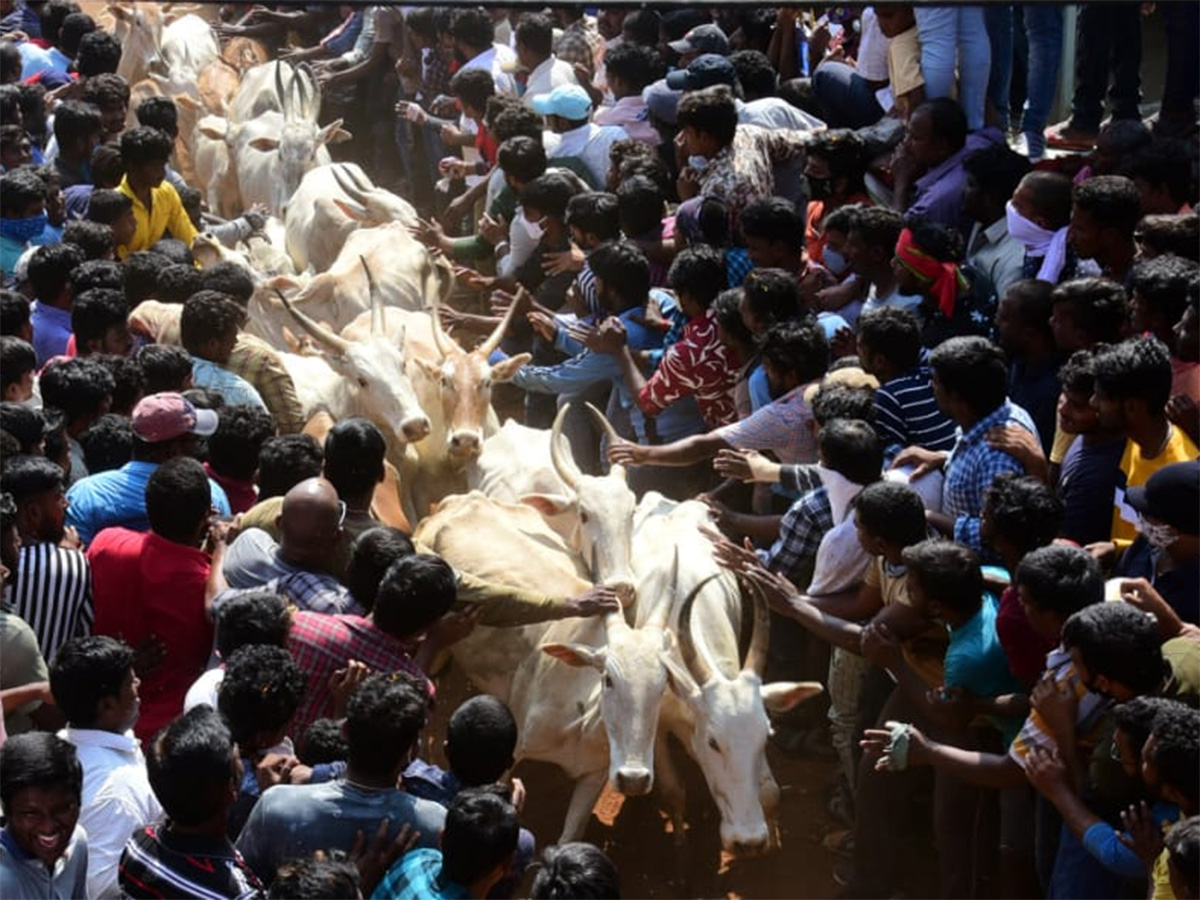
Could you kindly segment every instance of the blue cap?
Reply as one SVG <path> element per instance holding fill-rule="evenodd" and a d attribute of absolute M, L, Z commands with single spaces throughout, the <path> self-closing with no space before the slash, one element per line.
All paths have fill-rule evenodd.
<path fill-rule="evenodd" d="M 575 84 L 557 86 L 551 93 L 534 96 L 531 103 L 533 109 L 541 115 L 555 115 L 568 120 L 577 121 L 587 119 L 592 106 L 591 99 L 585 89 Z"/>
<path fill-rule="evenodd" d="M 665 80 L 660 79 L 644 88 L 642 95 L 644 101 L 650 114 L 659 120 L 670 125 L 675 125 L 677 121 L 677 107 L 681 94 L 670 89 L 667 85 Z"/>
<path fill-rule="evenodd" d="M 691 91 L 721 84 L 733 87 L 737 82 L 736 70 L 728 58 L 715 54 L 707 53 L 696 58 L 683 70 L 674 70 L 666 75 L 666 85 L 675 90 Z"/>
<path fill-rule="evenodd" d="M 670 47 L 678 54 L 694 53 L 715 54 L 728 55 L 731 49 L 728 39 L 720 27 L 710 23 L 697 26 L 688 31 L 682 39 L 668 43 Z"/>

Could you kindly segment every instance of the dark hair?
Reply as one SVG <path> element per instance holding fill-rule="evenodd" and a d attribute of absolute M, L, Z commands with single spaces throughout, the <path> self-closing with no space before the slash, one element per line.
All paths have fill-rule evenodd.
<path fill-rule="evenodd" d="M 983 580 L 978 556 L 971 548 L 936 537 L 904 548 L 902 556 L 910 580 L 916 578 L 929 599 L 947 608 L 963 613 L 978 609 L 982 598 Z"/>
<path fill-rule="evenodd" d="M 541 863 L 531 886 L 530 897 L 534 900 L 620 900 L 619 874 L 615 865 L 599 848 L 585 842 L 571 842 L 547 847 L 543 852 Z"/>
<path fill-rule="evenodd" d="M 858 193 L 862 191 L 867 149 L 863 139 L 852 129 L 834 129 L 816 135 L 807 150 L 808 155 L 825 161 L 829 166 L 832 179 L 844 177 L 848 180 L 848 193 Z"/>
<path fill-rule="evenodd" d="M 685 293 L 704 310 L 709 308 L 725 283 L 725 263 L 722 255 L 718 250 L 702 245 L 684 249 L 675 256 L 668 273 L 668 284 L 677 295 Z"/>
<path fill-rule="evenodd" d="M 1141 216 L 1140 196 L 1134 183 L 1126 177 L 1097 175 L 1075 186 L 1073 192 L 1073 206 L 1084 213 L 1100 227 L 1111 227 L 1131 237 Z"/>
<path fill-rule="evenodd" d="M 1174 701 L 1165 698 L 1141 696 L 1117 705 L 1113 709 L 1114 727 L 1125 733 L 1139 757 L 1146 741 L 1152 733 L 1154 721 L 1161 709 Z"/>
<path fill-rule="evenodd" d="M 221 413 L 216 431 L 207 439 L 208 462 L 216 473 L 235 480 L 246 482 L 251 481 L 257 468 L 259 455 L 264 442 L 275 434 L 274 421 L 268 412 L 259 408 L 242 405 L 225 407 Z"/>
<path fill-rule="evenodd" d="M 1200 838 L 1200 816 L 1193 816 L 1175 823 L 1165 835 L 1164 842 L 1169 855 L 1169 862 L 1179 873 L 1191 896 L 1196 896 L 1200 891 Z"/>
<path fill-rule="evenodd" d="M 834 381 L 820 384 L 811 401 L 813 418 L 819 426 L 824 426 L 837 419 L 854 419 L 871 424 L 874 418 L 874 390 L 867 386 L 855 386 Z"/>
<path fill-rule="evenodd" d="M 126 298 L 131 308 L 154 296 L 156 292 L 158 272 L 172 263 L 169 259 L 158 252 L 150 251 L 137 251 L 127 255 L 122 264 L 124 272 Z"/>
<path fill-rule="evenodd" d="M 1193 805 L 1200 797 L 1200 742 L 1196 742 L 1200 729 L 1200 711 L 1179 702 L 1170 702 L 1161 708 L 1155 718 L 1151 734 L 1154 740 L 1152 759 L 1160 782 L 1176 789 Z"/>
<path fill-rule="evenodd" d="M 8 493 L 19 506 L 30 500 L 52 491 L 56 491 L 64 487 L 64 472 L 57 464 L 42 456 L 23 453 L 22 454 L 5 458 L 0 469 L 0 481 L 4 493 Z M 12 433 L 6 426 L 5 431 Z"/>
<path fill-rule="evenodd" d="M 122 133 L 120 140 L 121 155 L 126 167 L 168 161 L 173 149 L 171 138 L 163 132 L 153 128 L 139 126 Z"/>
<path fill-rule="evenodd" d="M 89 78 L 107 73 L 115 73 L 119 65 L 123 47 L 116 36 L 100 29 L 95 29 L 82 36 L 79 41 L 75 62 L 75 69 L 81 78 Z"/>
<path fill-rule="evenodd" d="M 801 384 L 818 378 L 825 372 L 828 362 L 828 342 L 821 327 L 814 320 L 802 319 L 778 322 L 770 327 L 765 337 L 762 348 L 762 357 L 779 371 L 792 373 Z"/>
<path fill-rule="evenodd" d="M 304 765 L 313 766 L 325 763 L 344 761 L 348 754 L 348 747 L 343 731 L 343 721 L 326 718 L 319 718 L 311 723 L 306 729 L 301 741 L 298 756 Z"/>
<path fill-rule="evenodd" d="M 519 135 L 508 138 L 500 146 L 498 152 L 498 162 L 504 174 L 527 186 L 545 173 L 547 162 L 545 150 L 540 141 L 524 135 Z"/>
<path fill-rule="evenodd" d="M 201 271 L 190 265 L 173 264 L 165 267 L 158 272 L 156 279 L 156 297 L 160 302 L 183 305 L 194 295 L 202 291 L 204 287 Z"/>
<path fill-rule="evenodd" d="M 777 323 L 794 318 L 800 310 L 800 287 L 798 278 L 791 272 L 777 268 L 753 268 L 744 279 L 742 287 L 747 305 L 759 321 Z"/>
<path fill-rule="evenodd" d="M 760 198 L 747 205 L 743 211 L 740 220 L 742 232 L 746 237 L 761 238 L 771 242 L 784 244 L 789 251 L 799 254 L 805 246 L 804 224 L 793 203 L 785 198 L 774 196 Z"/>
<path fill-rule="evenodd" d="M 630 305 L 644 302 L 650 292 L 650 265 L 645 253 L 637 245 L 627 241 L 617 241 L 602 246 L 593 251 L 589 257 L 588 262 L 597 279 L 602 279 L 607 290 L 615 293 Z"/>
<path fill-rule="evenodd" d="M 189 543 L 195 539 L 198 530 L 209 514 L 212 504 L 212 495 L 208 479 L 201 464 L 191 457 L 181 456 L 167 461 L 158 466 L 151 475 L 146 487 L 146 510 L 151 529 L 162 538 L 178 543 Z"/>
<path fill-rule="evenodd" d="M 1192 190 L 1195 153 L 1185 141 L 1162 139 L 1135 153 L 1124 161 L 1120 174 L 1132 179 L 1141 179 L 1154 189 L 1164 188 L 1175 205 L 1181 205 L 1189 199 Z"/>
<path fill-rule="evenodd" d="M 384 575 L 378 589 L 373 614 L 375 623 L 382 631 L 395 637 L 406 638 L 427 627 L 447 612 L 455 602 L 457 591 L 457 578 L 449 565 L 439 557 L 428 554 L 412 554 L 401 558 L 392 563 Z"/>
<path fill-rule="evenodd" d="M 740 311 L 740 305 L 743 292 L 741 288 L 733 288 L 721 291 L 713 302 L 713 306 L 718 324 L 729 333 L 731 338 L 749 347 L 755 343 L 755 336 L 746 326 Z"/>
<path fill-rule="evenodd" d="M 459 792 L 452 802 L 447 813 L 441 839 L 443 858 L 442 872 L 447 879 L 459 884 L 471 884 L 512 857 L 517 848 L 519 829 L 516 811 L 508 800 L 501 796 L 501 786 L 468 788 Z"/>
<path fill-rule="evenodd" d="M 232 297 L 240 306 L 245 307 L 253 295 L 255 288 L 253 279 L 248 271 L 233 261 L 224 260 L 200 271 L 201 280 L 200 289 L 217 292 Z"/>
<path fill-rule="evenodd" d="M 124 291 L 124 270 L 120 263 L 110 260 L 86 260 L 71 270 L 70 276 L 72 285 L 76 293 L 80 294 L 95 288 L 104 288 Z"/>
<path fill-rule="evenodd" d="M 982 336 L 951 337 L 934 349 L 929 358 L 929 364 L 944 389 L 964 402 L 976 416 L 983 416 L 998 408 L 1006 400 L 1008 375 L 1006 362 L 1002 350 Z"/>
<path fill-rule="evenodd" d="M 155 128 L 165 133 L 173 139 L 177 137 L 179 132 L 178 117 L 178 111 L 174 100 L 166 96 L 151 96 L 142 100 L 137 107 L 135 113 L 139 125 Z"/>
<path fill-rule="evenodd" d="M 733 52 L 728 58 L 735 70 L 739 82 L 745 95 L 748 100 L 775 96 L 780 76 L 768 57 L 761 51 L 750 49 Z"/>
<path fill-rule="evenodd" d="M 41 412 L 21 403 L 5 401 L 0 403 L 0 428 L 18 441 L 20 448 L 19 453 L 42 457 L 41 444 L 45 436 L 46 424 Z"/>
<path fill-rule="evenodd" d="M 28 277 L 37 298 L 43 302 L 53 302 L 70 286 L 72 271 L 85 261 L 85 254 L 80 248 L 72 244 L 60 243 L 41 246 L 31 255 L 28 266 Z"/>
<path fill-rule="evenodd" d="M 964 242 L 958 231 L 941 223 L 928 218 L 908 217 L 906 224 L 912 235 L 913 244 L 940 262 L 958 262 L 963 259 L 965 250 Z"/>
<path fill-rule="evenodd" d="M 960 103 L 945 97 L 925 101 L 912 112 L 913 116 L 923 113 L 928 115 L 934 134 L 957 152 L 965 145 L 968 132 L 968 124 L 966 115 Z"/>
<path fill-rule="evenodd" d="M 1065 226 L 1069 223 L 1071 212 L 1073 184 L 1070 178 L 1060 173 L 1035 169 L 1023 177 L 1019 185 L 1029 189 L 1029 200 L 1032 214 L 1047 220 L 1049 229 L 1057 229 Z"/>
<path fill-rule="evenodd" d="M 77 350 L 81 355 L 86 353 L 91 341 L 103 341 L 105 334 L 112 328 L 126 325 L 129 313 L 129 308 L 122 292 L 100 288 L 90 290 L 76 297 L 71 313 L 72 329 L 75 335 Z"/>
<path fill-rule="evenodd" d="M 650 84 L 663 76 L 665 68 L 662 59 L 655 49 L 641 44 L 630 42 L 624 42 L 606 51 L 604 58 L 606 72 L 619 78 L 626 83 L 633 92 L 639 94 Z"/>
<path fill-rule="evenodd" d="M 1027 157 L 1013 151 L 1003 144 L 991 144 L 986 147 L 969 153 L 963 160 L 963 168 L 974 180 L 981 190 L 994 200 L 1002 204 L 1014 194 L 1022 179 L 1030 170 L 1030 163 Z"/>
<path fill-rule="evenodd" d="M 195 261 L 188 245 L 181 240 L 173 238 L 162 237 L 150 247 L 151 251 L 166 257 L 171 264 L 193 265 Z"/>
<path fill-rule="evenodd" d="M 381 479 L 387 449 L 385 436 L 374 423 L 362 418 L 351 418 L 336 423 L 327 434 L 324 445 L 324 474 L 341 497 L 358 497 L 370 492 Z"/>
<path fill-rule="evenodd" d="M 824 464 L 843 475 L 855 484 L 865 485 L 879 480 L 883 464 L 883 450 L 882 443 L 869 423 L 861 420 L 838 418 L 823 424 L 818 434 L 818 444 Z"/>
<path fill-rule="evenodd" d="M 8 124 L 4 124 L 0 126 L 0 148 L 18 146 L 23 142 L 32 144 L 30 136 L 22 125 Z"/>
<path fill-rule="evenodd" d="M 63 19 L 59 34 L 59 46 L 63 53 L 74 58 L 78 53 L 81 41 L 84 36 L 96 30 L 97 26 L 91 16 L 80 12 L 72 12 Z"/>
<path fill-rule="evenodd" d="M 514 137 L 527 137 L 537 142 L 540 148 L 543 123 L 542 117 L 521 102 L 516 105 L 499 110 L 494 119 L 494 126 L 491 130 L 496 141 L 501 145 Z"/>
<path fill-rule="evenodd" d="M 661 229 L 665 200 L 664 194 L 659 184 L 646 175 L 636 175 L 620 183 L 616 193 L 621 227 L 627 237 L 635 237 Z"/>
<path fill-rule="evenodd" d="M 567 225 L 598 238 L 601 243 L 620 238 L 620 223 L 617 197 L 613 194 L 601 192 L 587 192 L 573 196 L 567 205 L 565 221 Z"/>
<path fill-rule="evenodd" d="M 281 730 L 290 722 L 303 698 L 307 680 L 285 647 L 267 645 L 245 645 L 225 659 L 225 673 L 218 691 L 218 709 L 229 728 L 235 742 L 241 747 L 251 746 L 255 735 L 261 732 L 275 733 Z"/>
<path fill-rule="evenodd" d="M 373 674 L 365 679 L 349 700 L 345 728 L 348 747 L 348 760 L 355 769 L 371 775 L 389 775 L 405 760 L 426 723 L 428 708 L 428 692 L 424 683 L 403 672 Z"/>
<path fill-rule="evenodd" d="M 228 296 L 212 291 L 202 290 L 192 295 L 184 305 L 180 318 L 180 331 L 181 343 L 188 352 L 195 356 L 202 356 L 207 342 L 237 331 L 244 322 L 246 314 L 244 309 Z"/>
<path fill-rule="evenodd" d="M 521 202 L 524 207 L 536 210 L 549 217 L 560 220 L 565 218 L 567 204 L 578 192 L 576 181 L 558 172 L 546 172 L 524 185 L 521 195 Z"/>
<path fill-rule="evenodd" d="M 111 399 L 116 386 L 113 377 L 104 365 L 93 359 L 79 357 L 56 362 L 44 368 L 40 377 L 39 385 L 44 405 L 62 410 L 70 423 L 98 413 L 106 398 Z"/>
<path fill-rule="evenodd" d="M 1200 269 L 1195 262 L 1171 255 L 1162 255 L 1133 265 L 1131 276 L 1132 292 L 1138 294 L 1150 309 L 1150 314 L 1160 319 L 1165 326 L 1174 325 L 1182 317 L 1187 305 L 1187 292 L 1189 284 L 1200 278 Z"/>
<path fill-rule="evenodd" d="M 1052 306 L 1061 303 L 1069 303 L 1071 319 L 1090 338 L 1092 343 L 1114 343 L 1120 340 L 1129 319 L 1129 309 L 1126 294 L 1121 285 L 1108 279 L 1088 277 L 1069 281 L 1057 286 L 1051 296 Z"/>
<path fill-rule="evenodd" d="M 216 614 L 216 649 L 222 660 L 227 660 L 240 648 L 252 645 L 264 645 L 285 648 L 291 624 L 291 615 L 286 597 L 267 589 L 239 593 L 220 606 Z"/>
<path fill-rule="evenodd" d="M 14 42 L 5 41 L 0 47 L 0 71 L 3 75 L 5 82 L 2 86 L 6 88 L 10 86 L 10 76 L 15 80 L 20 80 L 23 62 L 20 53 Z"/>
<path fill-rule="evenodd" d="M 894 367 L 901 372 L 909 370 L 919 363 L 922 349 L 920 324 L 915 314 L 906 309 L 886 306 L 864 312 L 858 320 L 859 339 L 869 352 L 880 354 Z"/>
<path fill-rule="evenodd" d="M 135 358 L 113 354 L 97 354 L 95 358 L 109 370 L 114 379 L 114 388 L 111 411 L 118 414 L 130 416 L 135 405 L 145 394 L 145 382 L 141 367 Z"/>
<path fill-rule="evenodd" d="M 322 446 L 312 437 L 305 434 L 288 434 L 270 438 L 264 442 L 259 454 L 258 469 L 259 501 L 282 495 L 303 480 L 321 475 L 324 460 Z"/>
<path fill-rule="evenodd" d="M 987 516 L 995 535 L 1013 544 L 1023 555 L 1035 549 L 1049 545 L 1059 533 L 1063 517 L 1063 504 L 1052 489 L 1039 479 L 1031 477 L 1019 477 L 1011 473 L 1002 473 L 996 477 L 984 495 L 983 514 Z"/>
<path fill-rule="evenodd" d="M 115 73 L 101 73 L 86 80 L 83 85 L 82 98 L 84 102 L 93 104 L 101 110 L 117 106 L 128 107 L 131 97 L 131 90 L 125 78 Z"/>
<path fill-rule="evenodd" d="M 1133 338 L 1098 350 L 1094 365 L 1095 388 L 1115 400 L 1142 400 L 1151 414 L 1163 412 L 1171 393 L 1172 373 L 1170 353 L 1164 344 L 1154 336 Z"/>
<path fill-rule="evenodd" d="M 1097 562 L 1090 554 L 1080 548 L 1059 544 L 1051 544 L 1030 551 L 1022 559 L 1014 576 L 1014 585 L 1025 588 L 1028 601 L 1036 606 L 1065 618 L 1103 599 L 1104 586 L 1103 575 Z"/>
<path fill-rule="evenodd" d="M 636 177 L 644 177 L 653 182 L 664 198 L 673 194 L 673 176 L 665 161 L 655 153 L 643 155 L 634 153 L 625 155 L 616 167 L 618 186 L 623 186 Z M 708 197 L 708 202 L 716 201 L 715 197 Z M 649 146 L 642 142 L 634 141 L 642 146 Z"/>
<path fill-rule="evenodd" d="M 291 859 L 281 863 L 266 895 L 269 900 L 342 900 L 347 897 L 359 896 L 359 872 L 355 863 L 348 858 L 344 851 L 334 850 L 309 858 Z"/>
<path fill-rule="evenodd" d="M 481 113 L 485 110 L 489 98 L 495 94 L 495 85 L 490 71 L 485 69 L 473 68 L 459 70 L 452 78 L 450 84 L 450 89 L 453 95 L 459 99 L 463 106 L 468 105 Z"/>
<path fill-rule="evenodd" d="M 1049 322 L 1053 309 L 1052 297 L 1055 287 L 1052 283 L 1035 279 L 1021 279 L 1011 283 L 1005 291 L 1004 298 L 1014 301 L 1016 312 L 1023 326 L 1037 330 L 1046 341 L 1053 342 L 1054 336 Z"/>
<path fill-rule="evenodd" d="M 192 374 L 193 364 L 191 356 L 181 346 L 162 344 L 147 344 L 138 351 L 137 359 L 142 368 L 145 381 L 147 394 L 182 391 L 187 377 Z"/>
<path fill-rule="evenodd" d="M 16 291 L 0 290 L 0 334 L 13 336 L 17 336 L 31 321 L 31 305 L 29 299 Z"/>
<path fill-rule="evenodd" d="M 677 109 L 677 123 L 679 128 L 692 127 L 696 132 L 709 135 L 723 146 L 731 144 L 737 131 L 738 115 L 733 93 L 728 86 L 715 85 L 710 87 L 686 93 L 679 101 Z"/>
<path fill-rule="evenodd" d="M 83 253 L 86 261 L 108 260 L 112 258 L 115 248 L 115 238 L 110 226 L 96 222 L 85 220 L 70 220 L 64 224 L 62 236 L 62 244 L 78 247 Z"/>
<path fill-rule="evenodd" d="M 480 8 L 463 8 L 455 11 L 452 15 L 450 26 L 450 32 L 454 38 L 473 48 L 488 48 L 494 40 L 494 24 L 488 12 Z"/>
<path fill-rule="evenodd" d="M 17 337 L 9 335 L 0 335 L 0 390 L 6 390 L 9 385 L 21 382 L 28 373 L 36 371 L 37 367 L 36 351 L 29 343 Z"/>
<path fill-rule="evenodd" d="M 1193 212 L 1185 215 L 1149 215 L 1142 218 L 1135 234 L 1135 239 L 1145 247 L 1162 254 L 1171 254 L 1195 261 L 1200 260 L 1200 216 Z"/>
<path fill-rule="evenodd" d="M 889 254 L 893 253 L 902 231 L 905 227 L 903 217 L 896 211 L 885 207 L 875 206 L 862 208 L 857 212 L 851 226 L 851 231 L 859 234 L 861 240 L 871 247 L 883 247 Z"/>
<path fill-rule="evenodd" d="M 64 788 L 72 793 L 78 802 L 81 798 L 83 773 L 74 745 L 49 732 L 30 732 L 9 737 L 0 749 L 0 802 L 10 816 L 19 791 L 33 788 L 45 790 Z"/>
<path fill-rule="evenodd" d="M 1147 694 L 1157 692 L 1169 670 L 1161 651 L 1161 639 L 1154 619 L 1124 602 L 1097 602 L 1073 614 L 1064 624 L 1061 637 L 1064 648 L 1077 650 L 1084 665 L 1093 678 L 1099 675 L 1124 685 L 1135 694 Z M 1195 741 L 1194 729 L 1190 740 Z"/>
<path fill-rule="evenodd" d="M 630 8 L 630 12 L 626 16 L 622 24 L 622 35 L 626 37 L 628 42 L 646 46 L 654 46 L 659 38 L 661 19 L 660 13 L 654 9 L 644 8 Z"/>
<path fill-rule="evenodd" d="M 77 438 L 83 450 L 85 461 L 89 475 L 119 468 L 133 459 L 134 436 L 131 420 L 125 416 L 109 413 L 100 417 Z"/>
<path fill-rule="evenodd" d="M 64 147 L 72 144 L 77 140 L 89 138 L 100 133 L 103 127 L 100 109 L 92 103 L 73 100 L 64 100 L 55 107 L 54 136 L 59 145 Z"/>
<path fill-rule="evenodd" d="M 157 733 L 147 748 L 146 757 L 149 780 L 155 795 L 171 820 L 185 826 L 198 826 L 222 812 L 235 777 L 235 749 L 231 734 L 218 713 L 206 704 L 200 704 L 186 711 Z"/>
<path fill-rule="evenodd" d="M 908 485 L 887 481 L 878 481 L 865 487 L 854 501 L 858 524 L 871 535 L 894 546 L 905 547 L 918 543 L 926 538 L 927 526 L 924 506 L 919 495 Z"/>
<path fill-rule="evenodd" d="M 551 55 L 553 43 L 553 22 L 549 15 L 542 13 L 525 13 L 518 18 L 515 30 L 515 38 L 517 43 L 524 46 L 533 53 L 543 59 Z"/>
<path fill-rule="evenodd" d="M 498 781 L 513 764 L 513 756 L 517 742 L 517 725 L 509 708 L 498 698 L 484 693 L 468 699 L 455 710 L 448 724 L 445 750 L 450 769 L 460 783 L 469 786 L 483 785 Z"/>
<path fill-rule="evenodd" d="M 1073 353 L 1059 369 L 1059 379 L 1062 390 L 1080 394 L 1089 398 L 1094 390 L 1094 374 L 1095 350 L 1080 350 Z"/>
<path fill-rule="evenodd" d="M 56 703 L 73 727 L 89 729 L 96 720 L 97 706 L 105 697 L 119 697 L 123 684 L 133 669 L 134 651 L 123 642 L 108 636 L 94 635 L 70 640 L 61 646 L 55 656 L 49 673 L 51 689 Z"/>

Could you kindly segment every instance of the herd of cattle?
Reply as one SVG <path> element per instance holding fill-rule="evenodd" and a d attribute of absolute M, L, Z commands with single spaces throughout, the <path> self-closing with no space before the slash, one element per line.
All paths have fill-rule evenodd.
<path fill-rule="evenodd" d="M 720 567 L 703 532 L 709 520 L 703 503 L 671 501 L 652 491 L 638 500 L 618 465 L 601 477 L 581 473 L 561 432 L 565 406 L 550 432 L 498 420 L 491 403 L 492 385 L 509 379 L 530 359 L 527 353 L 490 363 L 509 320 L 478 346 L 466 351 L 440 326 L 436 310 L 456 288 L 452 264 L 411 236 L 417 213 L 407 201 L 375 185 L 357 165 L 331 162 L 324 144 L 350 138 L 338 121 L 320 126 L 320 89 L 308 72 L 274 60 L 256 43 L 239 37 L 222 49 L 206 19 L 171 4 L 105 5 L 124 48 L 120 69 L 137 99 L 158 93 L 175 99 L 181 115 L 175 162 L 188 182 L 201 186 L 213 211 L 226 215 L 260 202 L 272 212 L 264 232 L 233 251 L 202 234 L 194 248 L 198 260 L 232 259 L 250 270 L 257 284 L 246 329 L 279 349 L 307 416 L 367 417 L 384 429 L 400 480 L 404 512 L 418 540 L 459 569 L 494 582 L 561 596 L 577 595 L 596 582 L 617 590 L 622 612 L 505 629 L 480 627 L 454 647 L 453 658 L 474 684 L 506 700 L 520 724 L 518 758 L 556 762 L 576 781 L 562 837 L 578 838 L 606 781 L 624 795 L 643 795 L 657 785 L 679 841 L 683 836 L 684 784 L 665 747 L 672 733 L 698 763 L 720 812 L 722 846 L 733 855 L 751 855 L 779 845 L 775 821 L 779 792 L 767 762 L 768 714 L 788 709 L 822 689 L 817 683 L 762 683 L 769 622 L 765 600 Z M 592 407 L 597 424 L 612 436 L 612 426 Z"/>

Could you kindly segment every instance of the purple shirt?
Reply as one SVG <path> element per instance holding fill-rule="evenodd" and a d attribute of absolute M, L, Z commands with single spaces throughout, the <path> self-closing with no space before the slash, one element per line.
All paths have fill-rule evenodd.
<path fill-rule="evenodd" d="M 994 144 L 1003 144 L 1003 137 L 998 129 L 990 127 L 969 135 L 963 148 L 915 181 L 915 199 L 905 214 L 905 219 L 924 218 L 956 229 L 964 236 L 970 233 L 973 221 L 963 214 L 962 197 L 965 185 L 966 174 L 962 164 L 966 156 L 975 151 L 986 148 Z"/>

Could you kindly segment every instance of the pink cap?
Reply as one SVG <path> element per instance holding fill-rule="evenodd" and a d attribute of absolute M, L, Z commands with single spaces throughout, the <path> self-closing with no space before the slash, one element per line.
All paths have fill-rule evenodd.
<path fill-rule="evenodd" d="M 214 411 L 198 409 L 179 393 L 164 392 L 145 397 L 136 405 L 132 415 L 132 427 L 136 436 L 149 443 L 169 441 L 188 433 L 204 436 L 212 435 L 218 426 L 218 416 Z"/>

